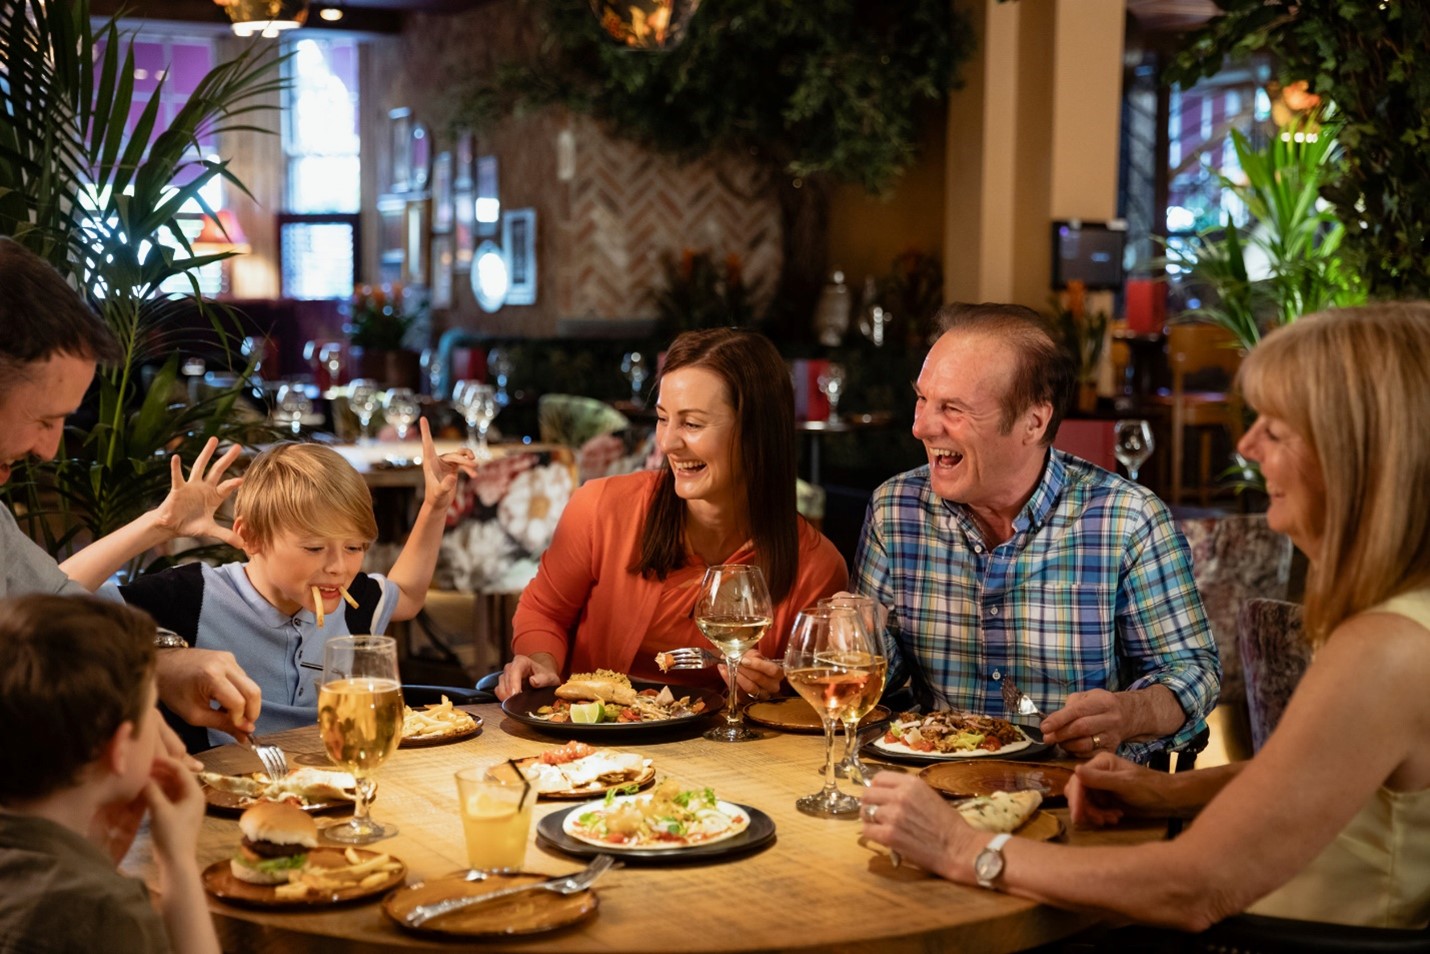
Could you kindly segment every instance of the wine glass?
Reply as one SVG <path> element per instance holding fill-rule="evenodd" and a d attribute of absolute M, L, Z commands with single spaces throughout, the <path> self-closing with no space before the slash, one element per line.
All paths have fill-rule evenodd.
<path fill-rule="evenodd" d="M 507 392 L 507 385 L 514 366 L 511 357 L 505 349 L 494 347 L 488 352 L 487 361 L 488 369 L 494 377 L 497 387 L 495 398 L 498 407 L 506 407 L 510 402 L 510 398 Z"/>
<path fill-rule="evenodd" d="M 398 673 L 396 640 L 390 637 L 361 635 L 331 638 L 325 645 L 323 674 L 319 689 L 318 727 L 326 752 L 334 764 L 352 773 L 358 783 L 352 820 L 323 830 L 329 840 L 362 845 L 397 834 L 396 826 L 378 824 L 369 817 L 369 805 L 375 785 L 371 776 L 397 749 L 401 736 L 404 706 Z"/>
<path fill-rule="evenodd" d="M 490 385 L 474 380 L 462 380 L 454 389 L 454 403 L 467 422 L 469 438 L 478 459 L 489 459 L 491 455 L 487 442 L 488 428 L 498 412 L 495 394 Z"/>
<path fill-rule="evenodd" d="M 861 808 L 861 800 L 838 791 L 835 773 L 834 741 L 836 721 L 844 718 L 846 710 L 861 705 L 874 675 L 874 647 L 858 612 L 851 608 L 828 605 L 805 608 L 796 616 L 783 660 L 785 675 L 791 686 L 812 705 L 823 721 L 825 738 L 825 784 L 820 792 L 796 800 L 796 808 L 803 813 L 820 816 L 854 816 Z"/>
<path fill-rule="evenodd" d="M 830 363 L 819 375 L 816 381 L 819 391 L 828 398 L 829 408 L 827 419 L 831 423 L 839 421 L 839 416 L 837 411 L 838 403 L 843 392 L 846 375 L 844 367 L 836 363 Z"/>
<path fill-rule="evenodd" d="M 420 404 L 412 390 L 408 388 L 388 388 L 383 397 L 384 418 L 395 426 L 398 440 L 406 440 L 409 427 L 417 420 L 420 413 Z"/>
<path fill-rule="evenodd" d="M 1150 423 L 1144 419 L 1123 419 L 1116 421 L 1114 432 L 1114 454 L 1127 470 L 1130 479 L 1136 481 L 1141 467 L 1153 452 L 1154 444 Z"/>
<path fill-rule="evenodd" d="M 835 775 L 867 785 L 867 779 L 883 769 L 860 760 L 858 753 L 858 724 L 877 704 L 882 695 L 885 684 L 887 661 L 882 648 L 881 635 L 884 631 L 888 610 L 869 596 L 844 594 L 821 599 L 817 605 L 850 610 L 858 614 L 872 645 L 869 668 L 871 675 L 860 698 L 842 712 L 840 717 L 846 738 L 844 758 L 835 766 Z"/>
<path fill-rule="evenodd" d="M 761 570 L 757 566 L 728 564 L 708 567 L 705 572 L 695 610 L 695 622 L 701 633 L 723 654 L 728 674 L 728 695 L 724 725 L 709 729 L 703 736 L 714 741 L 735 742 L 760 738 L 760 734 L 749 729 L 743 724 L 743 711 L 737 700 L 737 681 L 739 662 L 745 651 L 756 645 L 773 622 L 772 602 Z"/>
<path fill-rule="evenodd" d="M 360 426 L 359 443 L 371 440 L 370 429 L 371 422 L 382 401 L 382 393 L 374 380 L 359 378 L 349 383 L 348 402 L 350 408 L 358 419 Z"/>
<path fill-rule="evenodd" d="M 636 350 L 625 354 L 622 359 L 621 368 L 630 385 L 632 393 L 631 399 L 634 404 L 640 405 L 642 401 L 642 389 L 647 376 L 647 367 L 643 355 Z"/>
<path fill-rule="evenodd" d="M 307 396 L 305 384 L 286 382 L 279 386 L 276 397 L 277 415 L 279 419 L 288 421 L 293 435 L 300 435 L 303 419 L 313 412 L 313 401 Z"/>
<path fill-rule="evenodd" d="M 340 385 L 344 359 L 344 345 L 339 342 L 330 342 L 323 345 L 319 352 L 319 360 L 326 369 L 328 378 L 328 388 L 335 388 Z"/>

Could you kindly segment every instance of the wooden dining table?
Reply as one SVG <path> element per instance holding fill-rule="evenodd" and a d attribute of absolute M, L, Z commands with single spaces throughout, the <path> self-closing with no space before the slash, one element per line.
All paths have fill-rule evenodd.
<path fill-rule="evenodd" d="M 759 740 L 732 744 L 704 740 L 697 725 L 638 743 L 604 743 L 650 757 L 659 776 L 715 790 L 719 798 L 766 812 L 776 827 L 774 842 L 748 854 L 685 864 L 624 866 L 607 874 L 594 889 L 599 902 L 595 916 L 547 934 L 468 941 L 470 949 L 589 954 L 593 952 L 904 951 L 1012 952 L 1058 940 L 1098 922 L 1095 915 L 1065 911 L 1000 893 L 949 883 L 907 864 L 895 867 L 884 848 L 862 840 L 857 818 L 814 818 L 796 811 L 795 800 L 820 788 L 823 745 L 821 736 L 765 730 Z M 454 776 L 456 770 L 539 754 L 563 742 L 510 718 L 496 704 L 467 707 L 485 722 L 477 736 L 445 745 L 399 750 L 378 772 L 373 818 L 399 827 L 398 835 L 366 847 L 390 853 L 406 865 L 408 883 L 467 868 Z M 238 906 L 210 897 L 210 906 L 224 950 L 238 952 L 378 952 L 453 948 L 453 942 L 407 933 L 386 916 L 379 901 L 291 910 Z M 523 869 L 553 875 L 576 872 L 586 861 L 536 844 L 536 827 L 542 817 L 578 803 L 542 800 L 537 805 Z M 200 866 L 224 863 L 241 838 L 236 818 L 210 814 L 204 821 L 198 849 Z M 1162 837 L 1162 825 L 1137 824 L 1104 831 L 1068 830 L 1062 837 L 1074 844 L 1134 844 Z M 314 726 L 272 735 L 293 761 L 314 761 L 323 751 Z M 209 769 L 224 772 L 257 771 L 257 757 L 236 746 L 224 746 L 199 756 Z M 157 887 L 147 831 L 143 830 L 121 868 Z M 1066 807 L 1050 809 L 1066 826 Z"/>

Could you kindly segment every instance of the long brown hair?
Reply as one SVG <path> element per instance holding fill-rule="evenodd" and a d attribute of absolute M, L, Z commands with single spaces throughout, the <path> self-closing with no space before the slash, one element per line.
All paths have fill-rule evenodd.
<path fill-rule="evenodd" d="M 794 585 L 798 564 L 798 530 L 793 389 L 789 370 L 771 342 L 760 334 L 737 329 L 723 328 L 681 333 L 667 351 L 661 377 L 681 369 L 696 367 L 711 371 L 725 382 L 735 412 L 741 464 L 744 470 L 748 518 L 757 558 L 774 602 L 781 602 Z M 685 563 L 685 502 L 677 495 L 668 461 L 662 470 L 646 513 L 640 556 L 632 571 L 662 579 Z"/>
<path fill-rule="evenodd" d="M 1430 302 L 1376 304 L 1309 315 L 1271 333 L 1248 354 L 1238 374 L 1247 401 L 1260 412 L 1279 418 L 1306 441 L 1322 473 L 1327 498 L 1319 552 L 1310 556 L 1304 616 L 1311 641 L 1321 643 L 1339 623 L 1390 598 L 1430 583 L 1430 443 L 1425 437 L 1430 416 Z"/>

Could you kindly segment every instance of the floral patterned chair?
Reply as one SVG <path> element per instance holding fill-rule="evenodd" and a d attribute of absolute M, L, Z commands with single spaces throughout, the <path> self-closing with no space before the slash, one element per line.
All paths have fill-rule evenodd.
<path fill-rule="evenodd" d="M 1246 601 L 1237 615 L 1238 654 L 1245 680 L 1246 700 L 1249 712 L 1253 752 L 1260 749 L 1278 722 L 1312 655 L 1309 645 L 1303 638 L 1301 605 L 1277 599 L 1253 598 Z"/>

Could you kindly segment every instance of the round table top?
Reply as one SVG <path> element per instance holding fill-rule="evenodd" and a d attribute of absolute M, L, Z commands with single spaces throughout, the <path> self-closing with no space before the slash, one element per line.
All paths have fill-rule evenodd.
<path fill-rule="evenodd" d="M 598 912 L 578 925 L 509 942 L 480 940 L 481 949 L 592 954 L 596 952 L 886 951 L 962 950 L 992 952 L 1020 950 L 1060 939 L 1096 922 L 1092 915 L 1062 911 L 1008 895 L 952 884 L 907 865 L 895 868 L 881 847 L 861 841 L 858 820 L 807 817 L 793 807 L 796 798 L 819 790 L 822 738 L 765 729 L 758 741 L 726 745 L 705 740 L 693 730 L 618 747 L 650 756 L 658 773 L 695 786 L 713 786 L 720 798 L 766 812 L 777 827 L 774 843 L 749 855 L 676 866 L 629 865 L 607 874 L 597 886 Z M 409 883 L 467 867 L 453 772 L 461 768 L 535 755 L 563 743 L 506 717 L 498 705 L 468 707 L 486 721 L 480 734 L 452 744 L 399 750 L 378 773 L 373 817 L 399 826 L 399 835 L 366 847 L 390 853 L 407 865 Z M 385 916 L 378 902 L 291 911 L 240 907 L 209 898 L 224 950 L 380 952 L 450 948 L 450 944 L 406 933 Z M 524 867 L 529 871 L 563 875 L 583 867 L 584 861 L 535 844 L 536 821 L 574 802 L 538 802 Z M 228 858 L 241 838 L 235 818 L 209 815 L 200 834 L 199 861 L 203 867 Z M 1163 828 L 1146 825 L 1130 829 L 1065 834 L 1076 844 L 1136 843 L 1160 838 Z M 294 764 L 322 754 L 315 726 L 274 735 Z M 201 754 L 208 769 L 230 772 L 256 771 L 257 757 L 235 745 Z M 146 831 L 125 859 L 124 870 L 157 884 Z M 1065 807 L 1051 812 L 1066 821 Z"/>

